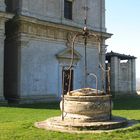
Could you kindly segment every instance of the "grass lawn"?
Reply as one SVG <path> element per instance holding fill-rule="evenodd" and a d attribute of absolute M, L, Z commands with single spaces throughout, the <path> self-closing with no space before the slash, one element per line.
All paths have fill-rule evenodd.
<path fill-rule="evenodd" d="M 140 123 L 135 125 L 131 128 L 124 130 L 119 130 L 114 132 L 97 134 L 72 134 L 56 132 L 48 131 L 40 129 L 35 128 L 34 126 L 34 122 L 39 121 L 41 121 L 53 116 L 57 116 L 60 115 L 59 104 L 57 103 L 51 103 L 51 105 L 47 103 L 46 104 L 40 103 L 42 104 L 21 105 L 4 105 L 0 104 L 0 140 L 140 140 Z M 140 98 L 132 97 L 131 98 L 125 97 L 127 98 L 118 99 L 114 100 L 114 106 L 113 115 L 121 116 L 131 120 L 136 120 L 140 122 Z"/>

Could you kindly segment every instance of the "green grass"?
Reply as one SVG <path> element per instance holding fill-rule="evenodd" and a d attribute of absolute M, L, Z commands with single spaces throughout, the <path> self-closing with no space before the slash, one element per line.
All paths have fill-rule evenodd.
<path fill-rule="evenodd" d="M 42 129 L 38 129 L 34 127 L 34 123 L 37 121 L 41 121 L 51 117 L 60 115 L 59 105 L 58 103 L 44 104 L 40 103 L 42 104 L 21 105 L 4 105 L 0 104 L 0 140 L 140 140 L 140 124 L 135 125 L 131 128 L 124 130 L 119 130 L 114 132 L 97 134 L 72 134 L 56 132 L 48 131 Z M 113 115 L 121 116 L 131 120 L 136 120 L 140 122 L 140 98 L 132 97 L 133 98 L 125 97 L 127 98 L 118 99 L 114 100 L 114 106 Z"/>

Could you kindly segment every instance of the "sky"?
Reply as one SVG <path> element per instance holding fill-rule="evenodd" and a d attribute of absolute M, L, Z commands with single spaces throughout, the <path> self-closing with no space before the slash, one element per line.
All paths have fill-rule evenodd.
<path fill-rule="evenodd" d="M 140 0 L 106 0 L 106 23 L 107 31 L 108 33 L 112 33 L 114 35 L 109 39 L 108 39 L 106 43 L 108 46 L 108 47 L 107 51 L 110 52 L 111 50 L 115 52 L 133 56 L 137 57 L 136 62 L 136 77 L 139 78 L 140 78 Z"/>

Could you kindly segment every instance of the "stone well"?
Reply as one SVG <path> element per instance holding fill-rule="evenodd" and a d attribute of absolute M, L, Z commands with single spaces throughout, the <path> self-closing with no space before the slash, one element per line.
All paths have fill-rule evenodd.
<path fill-rule="evenodd" d="M 64 96 L 63 100 L 61 101 L 60 106 L 62 112 L 61 116 L 51 118 L 41 122 L 36 122 L 35 125 L 36 127 L 45 129 L 49 130 L 65 132 L 87 133 L 91 133 L 96 131 L 109 130 L 115 129 L 123 127 L 127 125 L 127 120 L 123 118 L 119 117 L 114 117 L 111 115 L 112 105 L 111 97 L 110 95 L 106 95 L 102 92 L 94 89 L 85 88 L 83 89 L 79 89 L 71 92 Z"/>
<path fill-rule="evenodd" d="M 111 96 L 109 95 L 103 95 L 99 90 L 97 96 L 95 90 L 89 89 L 87 88 L 86 90 L 85 88 L 83 92 L 82 89 L 73 91 L 71 95 L 65 95 L 64 98 L 64 119 L 72 121 L 84 122 L 88 122 L 95 121 L 93 122 L 103 121 L 107 121 L 111 119 L 111 113 L 112 107 Z M 86 95 L 85 91 L 90 91 L 90 93 L 87 93 Z M 62 106 L 62 102 L 61 101 L 61 106 Z M 62 107 L 61 108 L 62 111 Z"/>

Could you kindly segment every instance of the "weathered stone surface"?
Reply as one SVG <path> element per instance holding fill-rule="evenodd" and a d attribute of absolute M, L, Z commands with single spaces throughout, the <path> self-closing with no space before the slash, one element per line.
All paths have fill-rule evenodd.
<path fill-rule="evenodd" d="M 77 1 L 73 1 L 73 20 L 68 20 L 64 18 L 64 1 L 62 0 L 6 0 L 6 10 L 15 14 L 14 18 L 6 23 L 6 37 L 5 46 L 7 55 L 7 59 L 5 70 L 6 74 L 5 81 L 5 91 L 7 99 L 16 100 L 25 99 L 25 100 L 29 97 L 37 97 L 41 96 L 46 98 L 51 94 L 56 100 L 60 99 L 62 91 L 62 67 L 68 67 L 70 63 L 70 51 L 66 52 L 67 49 L 71 47 L 72 41 L 73 36 L 77 33 L 81 33 L 83 28 L 84 12 L 83 6 L 85 6 L 86 0 Z M 102 85 L 100 78 L 101 72 L 98 66 L 100 62 L 104 67 L 105 51 L 105 40 L 111 36 L 111 34 L 106 33 L 105 22 L 105 1 L 91 0 L 86 3 L 89 8 L 88 13 L 88 26 L 92 33 L 96 34 L 98 37 L 102 37 L 101 48 L 99 49 L 99 40 L 92 38 L 88 39 L 87 51 L 88 57 L 88 72 L 97 75 L 98 79 L 98 89 L 101 89 Z M 79 37 L 76 41 L 75 46 L 75 61 L 73 68 L 74 72 L 73 85 L 73 89 L 83 88 L 85 79 L 83 74 L 84 68 L 84 59 L 83 38 Z M 95 88 L 95 79 L 91 77 L 87 78 L 88 87 Z M 62 56 L 60 53 L 62 52 L 65 52 Z M 101 49 L 101 55 L 99 51 Z M 105 82 L 105 79 L 102 81 Z M 95 60 L 97 61 L 90 61 Z"/>
<path fill-rule="evenodd" d="M 70 96 L 89 96 L 102 95 L 104 94 L 103 91 L 97 90 L 98 89 L 86 88 L 81 88 L 83 89 L 79 89 L 72 91 L 68 92 L 67 94 Z"/>
<path fill-rule="evenodd" d="M 106 121 L 110 119 L 111 117 L 112 104 L 111 97 L 110 95 L 98 95 L 90 96 L 86 95 L 82 96 L 83 95 L 78 96 L 66 95 L 64 97 L 64 113 L 63 115 L 65 116 L 64 119 L 69 120 L 77 121 L 81 122 L 98 121 Z M 89 90 L 89 89 L 81 89 L 81 91 L 85 91 L 88 92 Z M 61 111 L 62 109 L 62 102 L 61 104 Z M 77 92 L 76 89 L 75 91 L 71 91 L 73 92 Z M 92 91 L 92 89 L 90 89 L 90 91 Z"/>
<path fill-rule="evenodd" d="M 70 121 L 62 121 L 61 117 L 53 117 L 55 118 L 51 118 L 45 121 L 40 122 L 36 122 L 35 125 L 38 128 L 40 128 L 48 130 L 64 132 L 73 133 L 94 133 L 98 132 L 96 133 L 107 132 L 111 132 L 108 130 L 117 130 L 118 128 L 122 128 L 127 126 L 128 122 L 126 119 L 119 117 L 113 117 L 112 120 L 105 122 L 86 122 L 82 123 Z"/>
<path fill-rule="evenodd" d="M 4 25 L 5 21 L 2 14 L 0 12 L 0 101 L 3 100 L 4 100 L 3 84 L 4 76 L 4 38 L 5 40 L 4 33 L 5 33 L 4 28 L 5 28 Z"/>
<path fill-rule="evenodd" d="M 4 54 L 3 56 L 4 50 L 4 46 L 3 41 L 4 40 L 0 39 L 0 100 L 4 98 L 3 91 L 3 60 Z"/>
<path fill-rule="evenodd" d="M 6 40 L 6 45 L 12 58 L 9 57 L 9 66 L 11 63 L 18 64 L 13 68 L 18 68 L 13 70 L 7 69 L 7 73 L 11 74 L 8 76 L 13 79 L 10 82 L 7 76 L 7 81 L 10 83 L 6 89 L 9 90 L 10 94 L 15 96 L 19 96 L 25 98 L 29 96 L 38 96 L 38 95 L 42 96 L 53 95 L 59 100 L 62 92 L 62 67 L 68 67 L 70 63 L 71 59 L 71 54 L 69 50 L 68 52 L 70 46 L 67 46 L 68 40 L 67 36 L 69 33 L 82 32 L 78 28 L 55 24 L 56 23 L 50 23 L 42 21 L 27 17 L 19 16 L 14 19 L 14 25 L 13 22 L 9 23 L 9 24 L 14 26 L 7 28 L 8 33 L 8 37 Z M 83 73 L 84 69 L 84 56 L 83 41 L 82 43 L 77 39 L 75 49 L 75 61 L 73 69 L 74 71 L 74 89 L 82 88 L 84 84 L 84 77 Z M 94 38 L 90 40 L 87 46 L 88 59 L 91 60 L 93 59 L 97 61 L 88 61 L 88 71 L 93 72 L 97 75 L 101 75 L 101 71 L 98 71 L 99 57 L 98 48 L 97 43 Z M 87 82 L 89 87 L 95 87 L 95 79 L 91 77 Z M 17 31 L 21 35 L 17 39 Z M 98 88 L 101 89 L 101 85 L 102 84 L 98 83 Z M 15 22 L 19 27 L 15 26 Z M 18 58 L 14 60 L 15 56 Z M 20 74 L 16 73 L 20 71 Z M 13 87 L 17 88 L 19 89 L 14 89 Z M 63 54 L 60 53 L 63 52 Z"/>
<path fill-rule="evenodd" d="M 27 16 L 32 17 L 43 20 L 57 23 L 61 23 L 69 26 L 82 27 L 83 27 L 84 19 L 85 12 L 83 7 L 84 7 L 87 2 L 88 10 L 89 9 L 87 13 L 88 19 L 88 21 L 87 22 L 89 27 L 94 30 L 101 31 L 99 30 L 106 31 L 105 24 L 105 0 L 100 1 L 98 0 L 89 0 L 88 3 L 86 0 L 82 0 L 78 1 L 79 0 L 73 0 L 73 11 L 72 20 L 65 19 L 64 16 L 64 0 L 22 0 L 12 0 L 12 11 L 17 12 L 20 14 Z M 102 26 L 101 24 L 102 21 Z"/>
<path fill-rule="evenodd" d="M 0 0 L 0 101 L 4 101 L 5 100 L 4 97 L 4 49 L 5 33 L 5 22 L 9 19 L 13 17 L 11 16 L 13 15 L 4 13 L 5 9 L 5 5 L 4 0 Z"/>
<path fill-rule="evenodd" d="M 110 60 L 109 64 L 111 68 L 111 91 L 115 96 L 120 95 L 136 95 L 136 72 L 135 67 L 136 69 L 135 63 L 135 59 L 137 59 L 133 56 L 121 54 L 116 53 L 112 52 L 110 53 L 108 53 L 108 59 L 110 56 Z"/>

